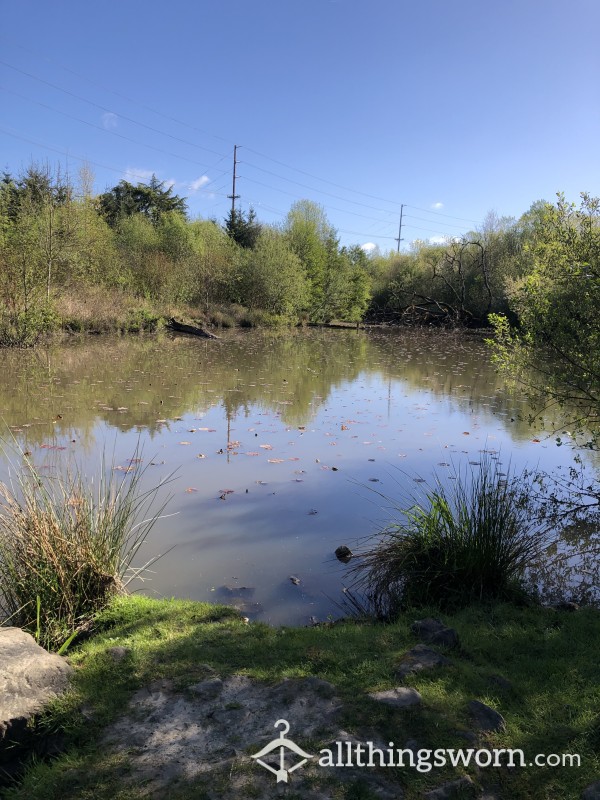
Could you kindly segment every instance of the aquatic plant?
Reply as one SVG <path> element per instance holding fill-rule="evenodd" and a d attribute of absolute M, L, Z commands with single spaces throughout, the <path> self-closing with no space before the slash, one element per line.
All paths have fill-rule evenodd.
<path fill-rule="evenodd" d="M 513 599 L 524 596 L 526 571 L 540 559 L 549 544 L 547 530 L 537 523 L 529 500 L 531 480 L 525 472 L 515 475 L 509 467 L 506 473 L 501 472 L 497 462 L 486 455 L 479 465 L 458 472 L 449 486 L 437 476 L 419 497 L 413 495 L 406 504 L 394 505 L 399 518 L 370 540 L 351 569 L 354 590 L 363 592 L 378 618 L 393 619 L 404 607 L 432 605 L 446 609 L 463 607 L 474 601 L 493 599 Z"/>
<path fill-rule="evenodd" d="M 98 480 L 87 482 L 79 471 L 66 477 L 50 478 L 41 476 L 26 456 L 23 469 L 18 472 L 14 485 L 0 484 L 0 619 L 30 630 L 45 647 L 56 648 L 85 626 L 113 595 L 124 591 L 130 580 L 149 566 L 133 569 L 131 563 L 162 512 L 167 501 L 154 510 L 158 486 L 147 490 L 140 488 L 143 471 L 131 466 L 120 478 L 102 461 Z M 130 461 L 137 466 L 138 458 Z"/>

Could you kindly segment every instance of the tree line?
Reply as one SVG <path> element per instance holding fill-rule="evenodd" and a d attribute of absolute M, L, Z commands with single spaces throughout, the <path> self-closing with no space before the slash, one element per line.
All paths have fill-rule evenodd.
<path fill-rule="evenodd" d="M 44 331 L 57 327 L 78 329 L 84 306 L 119 305 L 135 317 L 133 329 L 178 309 L 214 325 L 232 318 L 244 324 L 325 323 L 335 320 L 480 327 L 491 326 L 495 331 L 494 346 L 498 363 L 517 372 L 536 371 L 534 385 L 584 409 L 598 408 L 600 376 L 600 200 L 584 194 L 578 207 L 559 196 L 554 204 L 539 200 L 517 219 L 488 214 L 480 228 L 438 244 L 416 240 L 406 252 L 367 252 L 360 246 L 343 246 L 323 207 L 306 199 L 293 204 L 281 225 L 262 224 L 253 211 L 232 210 L 224 221 L 188 217 L 185 200 L 156 178 L 134 185 L 124 180 L 100 195 L 94 194 L 92 173 L 82 168 L 76 185 L 58 169 L 32 165 L 18 176 L 5 172 L 0 182 L 0 341 L 5 344 L 31 344 Z"/>
<path fill-rule="evenodd" d="M 17 177 L 6 172 L 0 182 L 0 294 L 4 329 L 40 329 L 50 324 L 65 295 L 78 295 L 93 286 L 120 291 L 165 307 L 187 306 L 207 315 L 214 309 L 235 305 L 261 313 L 262 322 L 326 322 L 333 319 L 360 321 L 367 311 L 370 299 L 370 279 L 366 260 L 358 248 L 341 248 L 338 235 L 319 206 L 306 200 L 294 204 L 280 227 L 257 222 L 254 212 L 232 211 L 222 225 L 215 220 L 188 218 L 185 201 L 153 176 L 149 183 L 134 185 L 124 180 L 104 194 L 93 195 L 85 178 L 77 188 L 59 173 L 33 166 Z"/>

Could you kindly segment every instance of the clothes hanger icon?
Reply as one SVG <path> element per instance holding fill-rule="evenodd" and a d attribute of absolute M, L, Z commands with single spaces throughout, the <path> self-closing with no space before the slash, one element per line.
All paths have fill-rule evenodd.
<path fill-rule="evenodd" d="M 257 753 L 251 756 L 254 759 L 262 766 L 271 772 L 276 776 L 278 782 L 288 782 L 288 775 L 305 764 L 313 756 L 304 751 L 290 739 L 286 738 L 286 734 L 288 734 L 290 729 L 290 724 L 285 719 L 280 719 L 274 725 L 275 728 L 282 726 L 283 730 L 276 739 L 273 740 Z M 279 770 L 273 767 L 261 759 L 277 749 L 279 747 Z M 303 759 L 288 769 L 286 768 L 285 759 L 285 752 L 286 748 Z"/>

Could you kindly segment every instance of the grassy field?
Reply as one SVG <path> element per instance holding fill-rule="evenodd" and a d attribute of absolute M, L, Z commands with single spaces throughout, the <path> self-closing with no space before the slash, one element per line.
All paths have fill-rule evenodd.
<path fill-rule="evenodd" d="M 310 628 L 275 628 L 259 623 L 246 624 L 232 609 L 192 601 L 170 600 L 156 601 L 141 597 L 117 597 L 98 618 L 96 635 L 71 651 L 69 658 L 76 670 L 72 691 L 53 706 L 42 726 L 63 733 L 65 750 L 56 760 L 36 763 L 28 771 L 22 784 L 7 791 L 9 800 L 128 799 L 147 797 L 142 787 L 132 788 L 124 779 L 130 769 L 126 758 L 98 745 L 103 729 L 122 713 L 132 692 L 160 678 L 170 679 L 177 691 L 206 678 L 207 665 L 222 677 L 241 673 L 261 682 L 275 683 L 285 677 L 317 676 L 332 683 L 343 702 L 343 729 L 360 737 L 361 731 L 377 729 L 382 738 L 402 742 L 414 738 L 425 748 L 471 747 L 459 733 L 473 729 L 467 707 L 471 699 L 479 699 L 501 712 L 506 721 L 506 730 L 483 736 L 483 747 L 521 748 L 525 755 L 575 753 L 581 756 L 581 767 L 464 770 L 438 769 L 423 775 L 412 769 L 392 771 L 407 800 L 419 799 L 431 788 L 464 774 L 505 800 L 575 800 L 586 786 L 600 778 L 600 669 L 597 644 L 600 640 L 600 611 L 589 609 L 570 612 L 532 606 L 520 608 L 509 604 L 474 606 L 442 619 L 459 633 L 460 647 L 446 653 L 453 665 L 409 676 L 401 682 L 420 691 L 424 703 L 417 710 L 401 714 L 366 697 L 366 692 L 391 688 L 399 683 L 393 672 L 403 654 L 418 642 L 410 630 L 411 621 L 436 613 L 424 608 L 392 624 L 345 622 Z M 163 795 L 174 800 L 210 797 L 200 777 Z M 375 795 L 349 784 L 331 791 L 331 797 L 367 800 Z M 116 645 L 128 648 L 126 656 L 118 662 L 107 651 Z"/>

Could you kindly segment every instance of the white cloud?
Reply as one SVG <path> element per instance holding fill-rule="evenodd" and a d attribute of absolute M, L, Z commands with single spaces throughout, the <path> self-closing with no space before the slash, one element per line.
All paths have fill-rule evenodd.
<path fill-rule="evenodd" d="M 201 189 L 209 183 L 210 183 L 210 179 L 206 175 L 202 175 L 193 181 L 189 184 L 189 189 L 191 192 L 195 192 Z"/>
<path fill-rule="evenodd" d="M 103 127 L 107 130 L 111 130 L 115 129 L 118 125 L 118 116 L 111 112 L 107 112 L 102 115 L 102 123 Z"/>
<path fill-rule="evenodd" d="M 371 242 L 368 242 L 361 245 L 361 249 L 365 251 L 367 253 L 372 253 L 376 248 L 377 250 L 377 246 L 376 244 Z"/>
<path fill-rule="evenodd" d="M 154 173 L 152 170 L 147 170 L 139 168 L 131 167 L 127 167 L 125 171 L 123 176 L 125 180 L 131 183 L 135 183 L 144 182 L 151 178 Z"/>
<path fill-rule="evenodd" d="M 433 203 L 431 206 L 432 209 L 437 210 L 441 210 L 444 206 L 444 204 L 443 203 L 438 201 L 438 202 Z"/>
<path fill-rule="evenodd" d="M 448 237 L 440 236 L 441 235 L 437 235 L 435 236 L 429 237 L 429 243 L 434 244 L 443 244 L 447 242 L 448 241 Z"/>
<path fill-rule="evenodd" d="M 177 183 L 175 179 L 171 178 L 164 181 L 163 182 L 164 189 L 167 190 L 171 188 L 175 187 L 176 183 Z"/>

